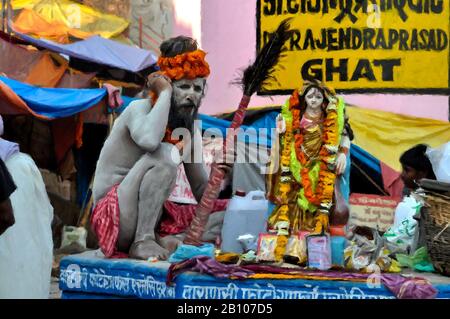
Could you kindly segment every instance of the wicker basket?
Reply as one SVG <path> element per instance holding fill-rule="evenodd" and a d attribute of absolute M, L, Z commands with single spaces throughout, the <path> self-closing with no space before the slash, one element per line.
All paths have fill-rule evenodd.
<path fill-rule="evenodd" d="M 427 248 L 431 260 L 436 270 L 442 274 L 450 277 L 450 197 L 433 193 L 434 194 L 427 194 L 425 198 L 426 205 L 422 211 L 423 230 L 424 230 Z"/>

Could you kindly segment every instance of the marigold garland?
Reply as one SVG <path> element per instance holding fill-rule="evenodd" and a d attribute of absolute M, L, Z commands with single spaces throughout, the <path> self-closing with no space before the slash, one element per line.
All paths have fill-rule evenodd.
<path fill-rule="evenodd" d="M 275 261 L 278 262 L 282 261 L 284 254 L 285 253 L 288 240 L 288 236 L 284 235 L 278 235 L 277 238 L 277 244 L 274 253 L 275 257 Z"/>
<path fill-rule="evenodd" d="M 281 162 L 282 176 L 280 182 L 279 190 L 281 194 L 278 200 L 280 204 L 287 205 L 288 203 L 288 195 L 291 190 L 291 184 L 292 178 L 290 172 L 290 151 L 291 153 L 290 147 L 293 136 L 292 131 L 292 126 L 288 121 L 286 124 L 286 131 L 284 137 L 284 146 L 281 155 Z"/>
<path fill-rule="evenodd" d="M 289 218 L 288 213 L 289 209 L 288 204 L 288 195 L 291 191 L 292 187 L 291 185 L 292 181 L 292 177 L 290 171 L 290 161 L 291 145 L 293 137 L 292 129 L 292 125 L 290 122 L 286 122 L 286 130 L 284 135 L 284 139 L 283 148 L 281 154 L 281 165 L 282 175 L 280 181 L 277 200 L 279 204 L 278 211 L 278 215 L 277 222 L 281 222 L 286 221 L 288 222 Z M 281 261 L 285 253 L 286 247 L 288 240 L 287 236 L 278 233 L 276 247 L 274 253 L 276 261 Z"/>
<path fill-rule="evenodd" d="M 286 130 L 284 134 L 283 145 L 281 153 L 281 174 L 277 200 L 278 201 L 277 222 L 282 222 L 288 219 L 288 209 L 286 209 L 288 204 L 288 195 L 292 188 L 293 177 L 291 171 L 291 152 L 292 142 L 294 141 L 296 159 L 301 163 L 302 167 L 300 171 L 301 181 L 306 199 L 312 204 L 319 207 L 323 212 L 329 208 L 332 202 L 334 186 L 336 175 L 334 170 L 336 155 L 333 150 L 337 149 L 338 139 L 338 125 L 337 121 L 338 117 L 336 108 L 332 106 L 326 109 L 326 116 L 323 122 L 322 141 L 322 146 L 319 152 L 320 162 L 321 160 L 317 186 L 313 192 L 313 184 L 310 178 L 310 162 L 302 148 L 304 140 L 303 131 L 301 127 L 301 110 L 297 107 L 300 105 L 298 90 L 295 90 L 289 100 L 289 109 L 292 114 L 292 122 L 286 120 Z M 276 246 L 274 254 L 276 261 L 281 261 L 285 252 L 288 237 L 279 232 Z"/>
<path fill-rule="evenodd" d="M 173 57 L 160 57 L 157 63 L 161 70 L 161 73 L 167 76 L 173 80 L 189 79 L 193 79 L 201 77 L 205 77 L 209 76 L 210 72 L 209 64 L 205 60 L 206 53 L 200 49 L 195 51 L 189 52 L 177 55 Z"/>

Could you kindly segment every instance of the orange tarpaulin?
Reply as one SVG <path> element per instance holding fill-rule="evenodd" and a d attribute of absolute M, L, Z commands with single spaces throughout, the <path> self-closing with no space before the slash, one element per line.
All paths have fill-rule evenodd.
<path fill-rule="evenodd" d="M 39 38 L 45 38 L 60 43 L 70 43 L 69 36 L 84 39 L 91 37 L 94 34 L 70 28 L 58 21 L 48 21 L 34 11 L 29 9 L 23 9 L 13 24 L 14 29 L 19 32 L 36 36 Z"/>
<path fill-rule="evenodd" d="M 0 73 L 4 73 L 9 77 L 15 79 L 19 81 L 25 81 L 28 75 L 30 70 L 42 57 L 44 53 L 36 50 L 32 51 L 28 50 L 24 47 L 10 43 L 2 38 L 0 38 Z"/>
<path fill-rule="evenodd" d="M 57 66 L 49 54 L 45 54 L 38 62 L 30 71 L 25 81 L 26 83 L 38 86 L 51 88 L 52 87 L 56 87 L 64 75 L 68 68 L 68 64 L 66 60 L 61 66 Z"/>
<path fill-rule="evenodd" d="M 58 55 L 45 51 L 32 50 L 27 47 L 14 44 L 0 37 L 0 72 L 13 79 L 30 84 L 42 87 L 75 88 L 86 88 L 91 87 L 91 82 L 96 73 L 83 73 L 73 70 L 68 67 L 68 61 Z"/>

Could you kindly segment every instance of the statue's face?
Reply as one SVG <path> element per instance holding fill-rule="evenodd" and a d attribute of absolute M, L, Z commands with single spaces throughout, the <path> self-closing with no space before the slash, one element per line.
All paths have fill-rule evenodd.
<path fill-rule="evenodd" d="M 313 87 L 308 91 L 307 92 L 305 96 L 305 99 L 307 106 L 313 110 L 317 110 L 320 109 L 323 103 L 324 99 L 323 95 L 318 89 Z"/>
<path fill-rule="evenodd" d="M 180 112 L 192 114 L 199 108 L 201 101 L 204 95 L 205 79 L 203 78 L 197 78 L 192 80 L 186 79 L 179 80 L 173 82 L 173 99 Z"/>

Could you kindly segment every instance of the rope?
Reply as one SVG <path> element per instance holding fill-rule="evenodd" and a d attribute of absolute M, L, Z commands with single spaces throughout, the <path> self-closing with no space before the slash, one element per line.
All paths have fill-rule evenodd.
<path fill-rule="evenodd" d="M 359 170 L 361 174 L 369 180 L 383 195 L 388 196 L 390 195 L 384 191 L 373 179 L 369 176 L 356 164 L 352 162 L 351 165 L 352 165 Z"/>
<path fill-rule="evenodd" d="M 433 241 L 436 241 L 442 234 L 450 225 L 450 222 L 448 222 L 444 228 L 433 238 Z"/>

